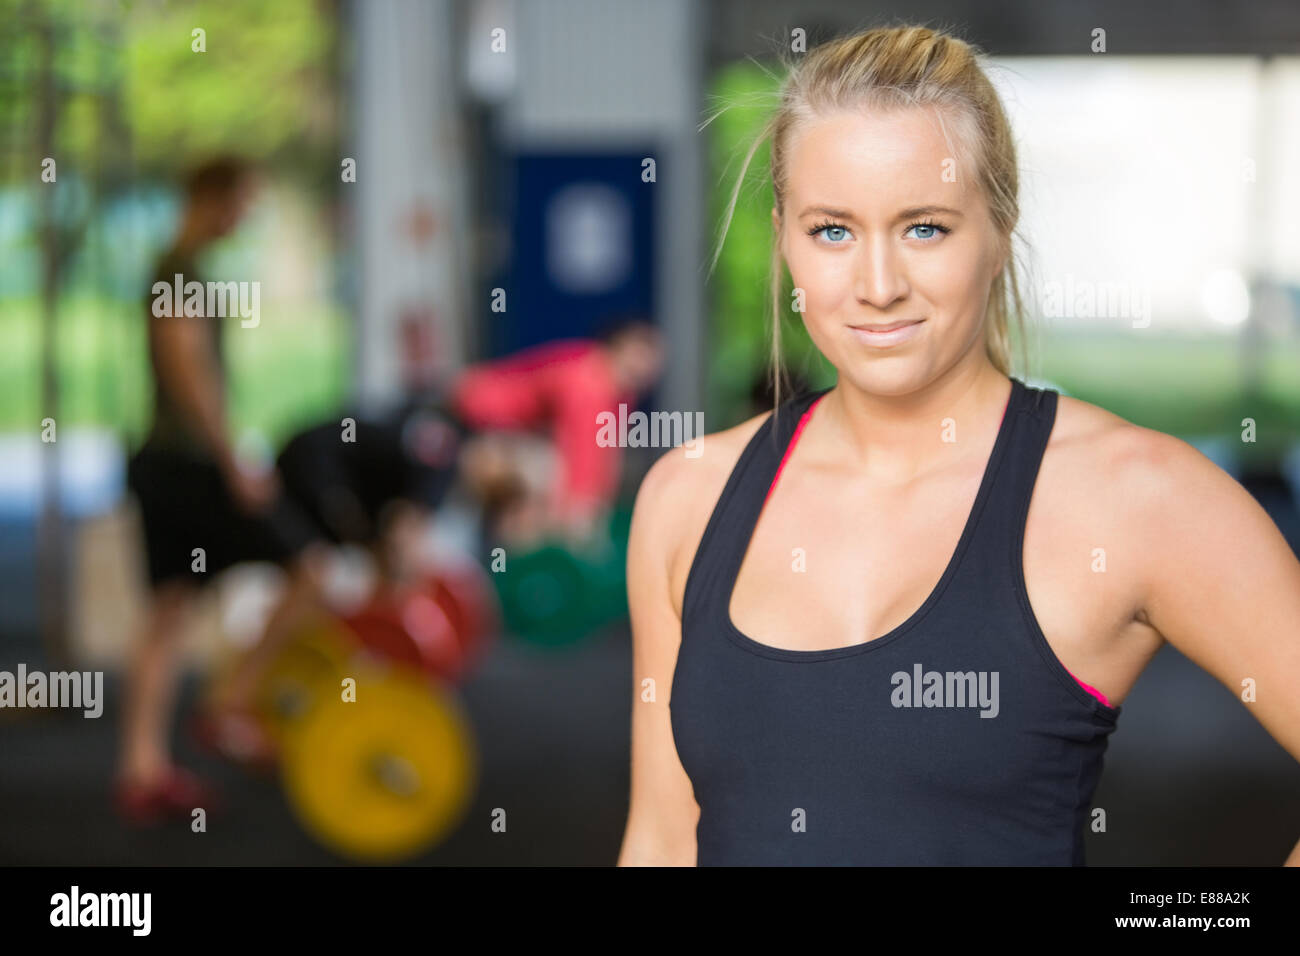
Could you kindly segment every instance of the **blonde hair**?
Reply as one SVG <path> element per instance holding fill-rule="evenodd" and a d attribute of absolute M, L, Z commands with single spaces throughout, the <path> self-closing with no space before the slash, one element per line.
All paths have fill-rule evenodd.
<path fill-rule="evenodd" d="M 749 149 L 730 200 L 710 272 L 715 268 L 751 159 L 765 140 L 771 138 L 771 182 L 778 216 L 785 222 L 783 205 L 788 183 L 788 152 L 792 133 L 819 115 L 861 109 L 935 108 L 943 133 L 963 169 L 975 169 L 974 181 L 985 197 L 1007 260 L 991 286 L 986 312 L 985 348 L 994 366 L 1009 376 L 1011 369 L 1009 324 L 1013 315 L 1020 327 L 1023 360 L 1025 335 L 1024 310 L 1012 239 L 1019 217 L 1019 173 L 1011 129 L 998 95 L 983 70 L 983 52 L 950 34 L 916 25 L 873 28 L 819 45 L 796 63 L 784 49 L 780 56 L 787 70 L 775 111 Z M 783 269 L 778 236 L 772 236 L 770 287 L 772 314 L 771 374 L 775 408 L 781 405 L 782 368 L 780 342 Z M 956 144 L 947 136 L 946 118 L 959 130 Z"/>

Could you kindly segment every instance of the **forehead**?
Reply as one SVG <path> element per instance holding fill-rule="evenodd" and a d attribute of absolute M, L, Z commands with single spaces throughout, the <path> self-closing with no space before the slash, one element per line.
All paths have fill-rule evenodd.
<path fill-rule="evenodd" d="M 839 112 L 813 118 L 799 127 L 791 141 L 788 156 L 788 194 L 798 215 L 803 203 L 854 204 L 865 208 L 878 206 L 883 202 L 942 201 L 955 206 L 963 196 L 965 179 L 957 151 L 961 146 L 956 125 L 951 118 L 925 108 Z M 952 167 L 957 182 L 943 174 Z"/>

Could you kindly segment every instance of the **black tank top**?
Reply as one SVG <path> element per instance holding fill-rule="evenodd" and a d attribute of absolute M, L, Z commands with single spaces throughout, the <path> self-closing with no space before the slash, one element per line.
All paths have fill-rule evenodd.
<path fill-rule="evenodd" d="M 1058 393 L 1011 379 L 1011 394 L 974 504 L 954 553 L 935 590 L 906 622 L 877 639 L 844 648 L 804 651 L 775 648 L 744 636 L 731 621 L 728 608 L 736 579 L 765 500 L 808 411 L 829 389 L 793 398 L 758 429 L 739 459 L 712 513 L 689 573 L 684 596 L 681 643 L 671 689 L 671 723 L 677 750 L 700 808 L 697 836 L 698 865 L 1084 865 L 1084 831 L 1107 743 L 1122 708 L 1106 706 L 1073 677 L 1051 650 L 1029 607 L 1022 566 L 1025 519 L 1039 466 L 1055 417 Z"/>

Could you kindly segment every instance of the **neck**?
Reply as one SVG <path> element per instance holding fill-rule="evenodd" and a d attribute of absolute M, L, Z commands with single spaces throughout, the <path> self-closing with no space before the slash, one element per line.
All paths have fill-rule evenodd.
<path fill-rule="evenodd" d="M 837 456 L 866 478 L 888 484 L 902 484 L 934 470 L 955 463 L 974 450 L 987 448 L 986 439 L 997 431 L 1010 391 L 1009 379 L 992 366 L 981 353 L 976 361 L 961 364 L 920 390 L 904 395 L 883 395 L 864 391 L 843 379 L 825 397 L 814 417 L 825 415 L 825 439 L 834 443 Z"/>

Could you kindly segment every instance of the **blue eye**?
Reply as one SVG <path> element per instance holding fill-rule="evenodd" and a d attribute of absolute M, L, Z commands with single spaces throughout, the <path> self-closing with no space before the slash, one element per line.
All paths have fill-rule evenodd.
<path fill-rule="evenodd" d="M 923 242 L 934 242 L 939 234 L 947 234 L 950 230 L 942 226 L 935 223 L 913 223 L 908 228 L 907 232 L 911 232 L 913 229 L 920 230 L 928 230 L 929 232 L 924 235 L 918 235 L 915 237 Z"/>
<path fill-rule="evenodd" d="M 828 236 L 831 244 L 843 244 L 843 240 L 851 235 L 848 231 L 846 227 L 830 223 L 821 223 L 811 228 L 808 232 L 809 235 L 815 237 L 823 233 L 833 234 Z"/>

